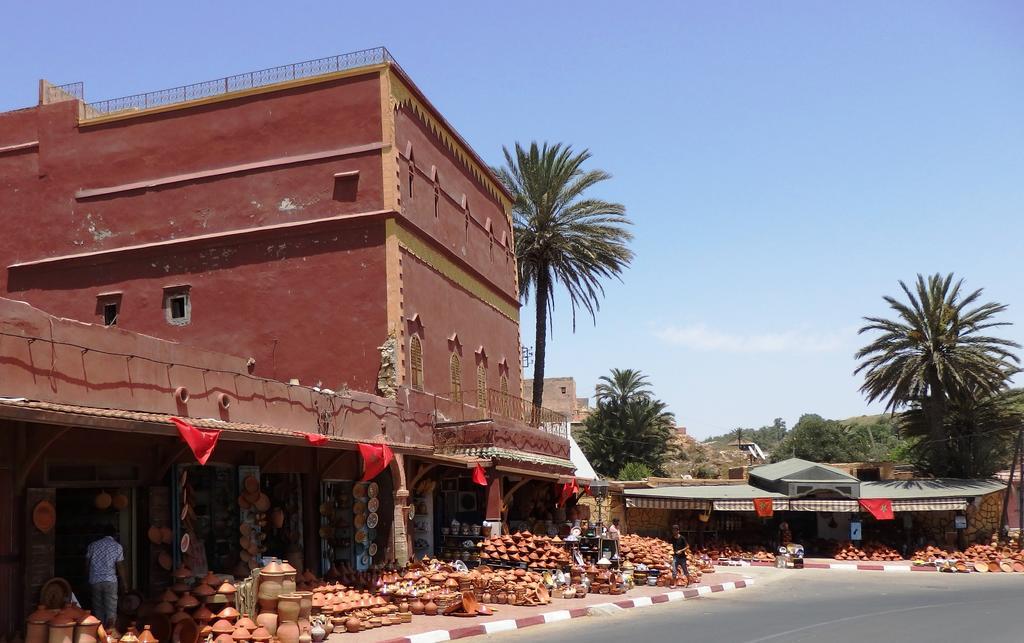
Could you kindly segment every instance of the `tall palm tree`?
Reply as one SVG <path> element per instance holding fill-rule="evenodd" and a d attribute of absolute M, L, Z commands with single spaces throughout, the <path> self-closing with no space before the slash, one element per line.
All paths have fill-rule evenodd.
<path fill-rule="evenodd" d="M 602 170 L 584 170 L 582 166 L 592 156 L 588 150 L 577 152 L 569 145 L 532 142 L 528 150 L 516 143 L 514 151 L 503 148 L 506 166 L 495 170 L 514 197 L 513 209 L 519 283 L 524 302 L 528 302 L 531 291 L 535 294 L 536 318 L 535 361 L 533 379 L 533 400 L 535 405 L 542 405 L 547 332 L 554 308 L 555 284 L 561 284 L 567 292 L 572 311 L 573 329 L 578 309 L 586 310 L 594 319 L 604 293 L 602 279 L 618 277 L 634 256 L 627 244 L 633 237 L 624 227 L 630 224 L 623 205 L 584 196 L 588 189 L 612 177 Z"/>
<path fill-rule="evenodd" d="M 868 322 L 859 332 L 880 332 L 880 336 L 856 353 L 856 359 L 863 359 L 854 373 L 866 372 L 861 390 L 870 402 L 885 399 L 888 411 L 909 406 L 919 406 L 933 442 L 939 445 L 945 436 L 944 423 L 951 399 L 963 396 L 991 396 L 1003 390 L 1011 376 L 1018 371 L 1019 358 L 1011 351 L 1021 346 L 1012 341 L 987 335 L 988 329 L 1011 324 L 995 320 L 996 316 L 1006 310 L 1006 305 L 991 302 L 975 305 L 982 293 L 981 288 L 962 296 L 962 280 L 953 281 L 953 275 L 934 274 L 926 278 L 919 274 L 913 290 L 900 280 L 900 286 L 906 296 L 907 303 L 886 295 L 885 300 L 898 315 L 896 320 L 872 317 L 864 318 Z"/>
<path fill-rule="evenodd" d="M 651 397 L 650 384 L 646 375 L 635 369 L 621 369 L 613 368 L 610 375 L 601 376 L 595 388 L 595 397 L 597 402 L 615 403 L 622 407 L 628 402 L 644 397 Z"/>

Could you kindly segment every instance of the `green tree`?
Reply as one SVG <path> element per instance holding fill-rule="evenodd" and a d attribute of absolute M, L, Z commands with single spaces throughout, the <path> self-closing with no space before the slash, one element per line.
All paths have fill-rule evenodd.
<path fill-rule="evenodd" d="M 868 316 L 859 333 L 878 332 L 878 336 L 855 354 L 859 364 L 854 374 L 865 373 L 861 389 L 869 401 L 885 400 L 887 410 L 913 409 L 915 431 L 920 432 L 926 426 L 931 463 L 948 457 L 938 452 L 949 448 L 947 416 L 951 403 L 962 406 L 969 399 L 977 400 L 1000 393 L 1017 369 L 1019 358 L 1011 351 L 1020 346 L 1012 341 L 988 335 L 990 329 L 1010 324 L 995 319 L 1007 306 L 993 302 L 977 304 L 982 292 L 981 288 L 965 295 L 962 291 L 962 280 L 953 281 L 953 275 L 918 275 L 914 290 L 899 281 L 906 303 L 889 296 L 883 298 L 898 315 L 894 320 Z"/>
<path fill-rule="evenodd" d="M 793 457 L 819 462 L 843 462 L 864 460 L 864 454 L 854 438 L 854 432 L 849 425 L 835 420 L 827 420 L 817 414 L 806 414 L 801 416 L 795 426 L 788 433 L 772 455 L 773 462 Z"/>
<path fill-rule="evenodd" d="M 652 472 L 646 464 L 638 462 L 629 462 L 620 470 L 616 477 L 617 480 L 624 480 L 628 481 L 643 480 L 651 476 Z"/>
<path fill-rule="evenodd" d="M 944 422 L 944 439 L 937 442 L 932 439 L 931 426 L 922 408 L 913 408 L 901 414 L 899 425 L 904 434 L 912 440 L 909 450 L 910 459 L 920 468 L 938 476 L 965 478 L 979 478 L 988 477 L 1009 466 L 1013 449 L 1013 441 L 1024 426 L 1024 391 L 1012 390 L 983 397 L 967 395 L 954 397 L 949 403 Z"/>
<path fill-rule="evenodd" d="M 664 475 L 666 462 L 677 454 L 674 439 L 674 417 L 667 409 L 667 405 L 653 396 L 646 376 L 633 369 L 613 369 L 610 376 L 602 376 L 596 390 L 596 408 L 585 421 L 579 444 L 598 473 L 613 478 L 629 463 L 644 463 L 655 475 Z"/>
<path fill-rule="evenodd" d="M 555 286 L 560 283 L 566 290 L 571 307 L 574 330 L 577 309 L 586 310 L 594 320 L 604 292 L 602 280 L 613 277 L 619 278 L 634 256 L 628 245 L 633 236 L 625 227 L 630 224 L 623 205 L 585 196 L 587 190 L 612 177 L 606 172 L 597 169 L 585 170 L 582 165 L 592 156 L 588 150 L 577 152 L 569 145 L 544 143 L 541 147 L 534 141 L 527 150 L 517 142 L 513 152 L 504 147 L 506 166 L 495 171 L 513 196 L 515 239 L 520 290 L 525 303 L 534 292 L 536 322 L 533 400 L 536 405 L 542 405 L 547 333 L 554 309 Z"/>

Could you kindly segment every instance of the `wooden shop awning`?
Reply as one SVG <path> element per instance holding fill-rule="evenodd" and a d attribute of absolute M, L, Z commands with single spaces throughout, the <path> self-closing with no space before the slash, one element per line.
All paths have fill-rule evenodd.
<path fill-rule="evenodd" d="M 631 508 L 675 510 L 694 510 L 707 511 L 710 507 L 710 501 L 697 499 L 673 498 L 645 497 L 626 497 L 626 507 Z"/>

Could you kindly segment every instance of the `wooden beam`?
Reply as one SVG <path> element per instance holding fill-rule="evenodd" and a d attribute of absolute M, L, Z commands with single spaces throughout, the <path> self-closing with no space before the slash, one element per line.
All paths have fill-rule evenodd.
<path fill-rule="evenodd" d="M 418 468 L 417 472 L 411 482 L 408 484 L 407 489 L 414 490 L 418 482 L 429 472 L 438 466 L 437 463 L 424 463 Z"/>
<path fill-rule="evenodd" d="M 66 433 L 72 427 L 61 427 L 54 433 L 47 437 L 39 447 L 31 454 L 26 453 L 27 459 L 18 473 L 17 488 L 19 492 L 23 491 L 29 474 L 52 444 Z"/>

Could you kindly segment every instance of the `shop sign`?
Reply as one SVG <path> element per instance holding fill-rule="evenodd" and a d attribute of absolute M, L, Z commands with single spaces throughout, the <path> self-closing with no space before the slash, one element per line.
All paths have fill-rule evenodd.
<path fill-rule="evenodd" d="M 862 539 L 862 522 L 854 520 L 850 522 L 850 540 L 854 541 L 858 541 Z"/>

